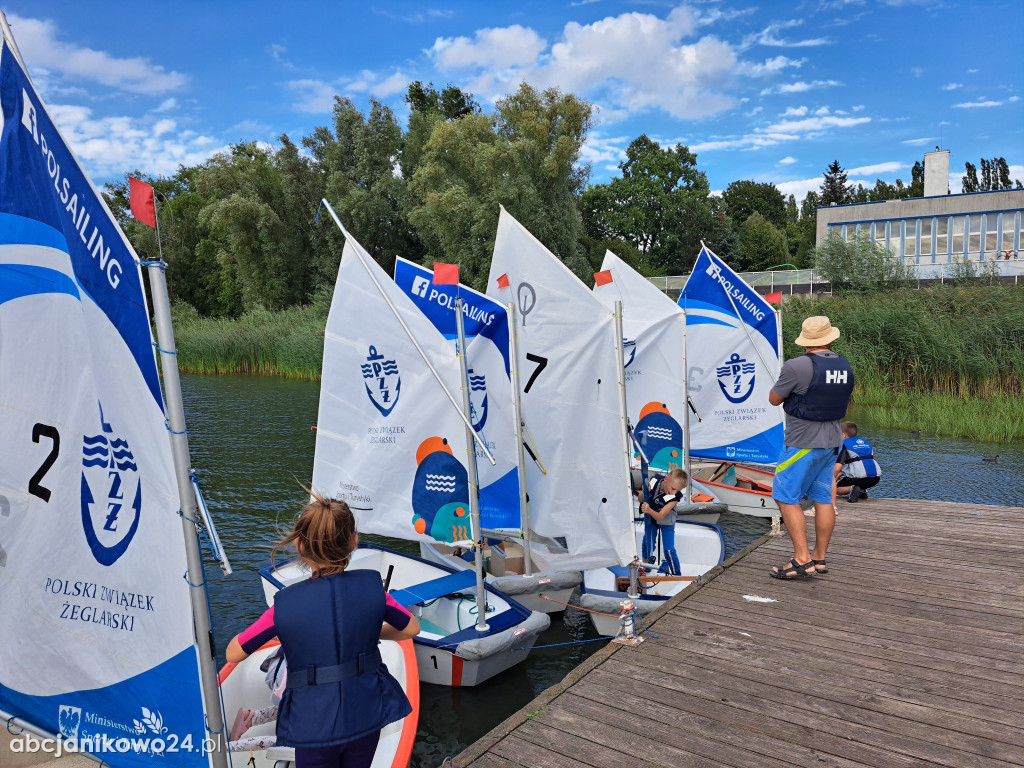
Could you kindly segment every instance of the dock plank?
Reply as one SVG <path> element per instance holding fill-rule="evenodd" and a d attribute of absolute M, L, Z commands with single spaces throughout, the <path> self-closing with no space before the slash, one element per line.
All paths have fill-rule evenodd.
<path fill-rule="evenodd" d="M 665 605 L 647 622 L 656 636 L 634 649 L 611 644 L 454 759 L 458 768 L 512 768 L 516 766 L 719 766 L 753 768 L 760 765 L 834 767 L 941 765 L 950 768 L 1001 768 L 1022 763 L 1024 735 L 1019 725 L 1024 715 L 1024 641 L 1024 508 L 871 498 L 855 505 L 842 505 L 829 553 L 830 573 L 796 583 L 768 579 L 767 569 L 792 555 L 788 537 L 765 538 Z M 771 598 L 777 602 L 748 601 L 743 595 Z M 808 533 L 813 539 L 813 517 L 808 517 Z"/>

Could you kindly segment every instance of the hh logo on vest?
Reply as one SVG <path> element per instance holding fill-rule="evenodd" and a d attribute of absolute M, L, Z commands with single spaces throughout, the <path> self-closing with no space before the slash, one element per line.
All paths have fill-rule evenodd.
<path fill-rule="evenodd" d="M 738 353 L 733 353 L 725 363 L 716 369 L 719 386 L 727 400 L 732 403 L 740 403 L 748 399 L 753 390 L 755 381 L 755 364 L 740 357 Z"/>
<path fill-rule="evenodd" d="M 366 360 L 361 366 L 365 389 L 370 400 L 380 413 L 385 417 L 389 416 L 398 402 L 400 393 L 401 381 L 397 364 L 395 360 L 386 360 L 383 355 L 378 353 L 375 346 L 370 346 Z"/>
<path fill-rule="evenodd" d="M 471 418 L 473 429 L 478 432 L 482 431 L 487 419 L 488 405 L 485 374 L 475 374 L 473 369 L 469 369 Z"/>
<path fill-rule="evenodd" d="M 848 372 L 844 370 L 827 370 L 825 376 L 825 384 L 846 384 L 848 379 Z"/>
<path fill-rule="evenodd" d="M 81 481 L 81 515 L 87 542 L 96 560 L 103 565 L 111 565 L 123 555 L 137 531 L 142 504 L 141 481 L 136 463 L 127 441 L 117 436 L 111 425 L 104 420 L 102 405 L 100 403 L 100 418 L 101 432 L 93 436 L 85 435 L 83 439 L 83 469 Z"/>

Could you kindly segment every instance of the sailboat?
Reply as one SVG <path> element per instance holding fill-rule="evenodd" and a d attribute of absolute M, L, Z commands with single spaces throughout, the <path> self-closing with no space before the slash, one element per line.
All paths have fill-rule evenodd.
<path fill-rule="evenodd" d="M 541 534 L 566 541 L 568 550 L 562 561 L 584 570 L 580 604 L 618 615 L 618 602 L 629 595 L 619 589 L 619 580 L 637 560 L 642 523 L 635 520 L 631 485 L 621 311 L 607 307 L 520 223 L 501 209 L 487 293 L 516 303 L 515 325 L 521 339 L 517 357 L 527 377 L 522 396 L 524 421 L 538 425 L 533 434 L 537 459 L 527 463 L 532 526 Z M 690 526 L 685 537 L 694 541 L 692 551 L 680 541 L 680 555 L 691 553 L 694 563 L 712 561 L 697 571 L 702 573 L 722 558 L 723 546 L 720 532 L 714 526 Z M 657 586 L 631 597 L 644 614 L 687 584 L 658 581 Z M 603 625 L 603 618 L 592 614 L 599 632 L 617 635 L 618 623 L 613 628 Z"/>
<path fill-rule="evenodd" d="M 686 360 L 686 315 L 680 307 L 623 260 L 608 250 L 605 255 L 601 271 L 595 275 L 594 295 L 610 308 L 621 301 L 627 407 L 634 446 L 633 459 L 633 475 L 645 480 L 652 471 L 662 473 L 680 467 L 690 474 L 689 449 L 690 414 L 687 403 Z M 675 507 L 680 520 L 715 524 L 726 507 L 716 499 L 709 489 L 690 479 L 684 491 L 684 500 Z"/>
<path fill-rule="evenodd" d="M 323 205 L 346 237 L 327 326 L 312 486 L 351 505 L 360 532 L 420 542 L 440 541 L 474 550 L 474 569 L 460 570 L 365 542 L 353 554 L 349 567 L 378 570 L 390 594 L 417 617 L 423 630 L 414 640 L 421 682 L 456 686 L 475 686 L 525 659 L 539 634 L 551 624 L 547 615 L 529 610 L 484 582 L 477 495 L 477 447 L 488 462 L 491 454 L 473 429 L 466 402 L 460 404 L 452 393 L 460 392 L 468 377 L 450 344 L 345 229 L 326 200 Z M 269 602 L 277 589 L 310 576 L 296 560 L 266 567 L 261 572 Z"/>
<path fill-rule="evenodd" d="M 691 424 L 691 454 L 696 460 L 691 471 L 695 479 L 705 484 L 732 512 L 768 518 L 779 514 L 771 495 L 773 468 L 783 445 L 782 408 L 768 404 L 768 394 L 781 371 L 782 357 L 781 323 L 773 307 L 714 253 L 704 245 L 677 302 L 685 312 L 689 344 L 689 374 L 687 379 L 689 395 L 701 420 Z"/>
<path fill-rule="evenodd" d="M 3 43 L 0 52 L 0 533 L 0 618 L 5 651 L 0 656 L 0 717 L 12 735 L 26 731 L 113 766 L 228 766 L 221 738 L 223 727 L 198 534 L 196 496 L 189 477 L 189 454 L 162 260 L 142 264 L 52 120 L 31 81 L 2 12 Z M 158 341 L 153 340 L 141 266 L 148 268 Z M 161 353 L 160 373 L 153 348 Z"/>
<path fill-rule="evenodd" d="M 508 322 L 511 309 L 460 283 L 434 283 L 432 270 L 398 257 L 395 266 L 395 282 L 443 336 L 458 345 L 456 303 L 462 300 L 470 390 L 471 420 L 474 431 L 483 439 L 496 460 L 492 466 L 478 449 L 481 525 L 487 533 L 484 550 L 487 582 L 531 610 L 546 613 L 562 611 L 582 578 L 579 573 L 535 570 L 530 549 L 545 546 L 550 550 L 565 551 L 556 541 L 543 542 L 531 535 L 525 471 L 526 456 L 519 400 L 519 380 L 514 351 L 515 327 Z M 440 541 L 420 541 L 421 557 L 462 570 L 474 568 L 473 551 Z"/>

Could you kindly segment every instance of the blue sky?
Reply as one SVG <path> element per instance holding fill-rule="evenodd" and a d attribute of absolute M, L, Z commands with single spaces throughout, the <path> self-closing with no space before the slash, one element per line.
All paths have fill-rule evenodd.
<path fill-rule="evenodd" d="M 817 185 L 825 165 L 837 158 L 855 181 L 909 179 L 912 164 L 937 145 L 951 151 L 951 190 L 958 193 L 965 160 L 1004 155 L 1015 177 L 1024 180 L 1024 1 L 964 2 L 936 0 L 817 0 L 751 3 L 711 0 L 681 2 L 595 0 L 491 2 L 428 0 L 421 2 L 217 2 L 129 3 L 8 0 L 4 7 L 31 74 L 55 119 L 97 184 L 136 168 L 152 174 L 171 174 L 179 163 L 194 164 L 244 138 L 271 142 L 283 131 L 296 139 L 328 121 L 334 93 L 349 97 L 362 109 L 375 97 L 407 116 L 402 97 L 409 80 L 453 83 L 475 94 L 486 110 L 523 80 L 578 93 L 600 108 L 584 153 L 594 184 L 611 179 L 629 141 L 644 132 L 661 143 L 689 145 L 715 191 L 740 178 L 770 182 L 799 199 Z"/>

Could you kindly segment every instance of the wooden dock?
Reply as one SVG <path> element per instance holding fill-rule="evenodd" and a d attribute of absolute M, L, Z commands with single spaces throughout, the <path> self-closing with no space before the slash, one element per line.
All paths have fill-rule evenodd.
<path fill-rule="evenodd" d="M 650 629 L 658 636 L 633 649 L 611 644 L 454 759 L 458 768 L 692 766 L 750 768 L 800 766 L 968 766 L 972 768 L 1006 768 L 1024 763 L 1024 508 L 986 506 L 873 498 L 853 505 L 842 501 L 828 559 L 829 573 L 799 582 L 769 579 L 768 570 L 791 555 L 789 537 L 764 538 L 711 572 L 707 583 L 694 585 L 660 611 Z"/>

